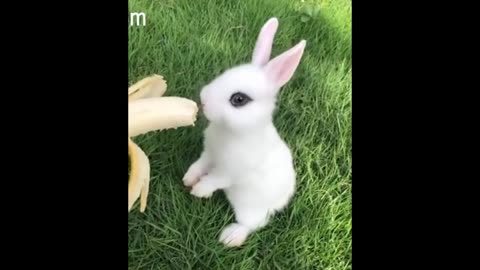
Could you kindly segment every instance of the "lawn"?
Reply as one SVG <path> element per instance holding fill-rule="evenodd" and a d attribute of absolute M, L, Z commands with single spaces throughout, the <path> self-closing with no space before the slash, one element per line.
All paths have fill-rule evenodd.
<path fill-rule="evenodd" d="M 148 206 L 145 213 L 139 213 L 137 204 L 128 217 L 128 269 L 351 269 L 352 257 L 352 216 L 351 212 L 352 118 L 351 0 L 319 0 L 313 1 L 287 0 L 232 0 L 228 1 L 212 0 L 129 0 L 129 12 L 146 12 L 146 27 L 129 27 L 128 54 L 129 85 L 153 73 L 162 74 L 168 82 L 167 95 L 186 97 L 198 102 L 201 87 L 225 69 L 240 63 L 249 61 L 259 29 L 268 18 L 275 16 L 281 21 L 271 55 L 276 55 L 292 46 L 302 39 L 307 39 L 307 47 L 300 66 L 291 82 L 282 89 L 274 122 L 281 135 L 292 149 L 297 173 L 298 190 L 291 204 L 264 228 L 251 236 L 242 248 L 232 249 L 224 248 L 217 240 L 222 228 L 233 221 L 233 213 L 222 193 L 218 192 L 209 200 L 193 198 L 183 186 L 181 179 L 187 168 L 199 155 L 202 149 L 202 131 L 206 125 L 206 120 L 200 116 L 195 127 L 151 133 L 134 138 L 151 160 L 152 176 Z"/>

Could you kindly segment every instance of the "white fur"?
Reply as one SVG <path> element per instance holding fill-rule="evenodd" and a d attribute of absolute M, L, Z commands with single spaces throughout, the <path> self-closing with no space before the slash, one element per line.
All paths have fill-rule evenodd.
<path fill-rule="evenodd" d="M 305 40 L 268 63 L 274 34 L 279 23 L 274 17 L 265 24 L 259 35 L 251 64 L 240 65 L 225 72 L 202 89 L 200 94 L 204 113 L 210 123 L 205 132 L 204 150 L 199 159 L 190 166 L 183 179 L 185 186 L 192 186 L 191 195 L 208 199 L 216 190 L 223 190 L 235 212 L 236 223 L 229 224 L 220 235 L 220 241 L 228 246 L 241 246 L 249 234 L 265 226 L 274 213 L 284 208 L 292 198 L 295 188 L 295 174 L 291 152 L 271 122 L 279 89 L 291 78 L 300 61 L 305 45 Z M 229 102 L 229 97 L 238 90 L 251 96 L 253 101 L 241 108 L 234 108 Z"/>

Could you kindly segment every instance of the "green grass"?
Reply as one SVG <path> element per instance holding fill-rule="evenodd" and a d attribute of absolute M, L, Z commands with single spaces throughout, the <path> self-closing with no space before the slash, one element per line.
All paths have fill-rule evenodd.
<path fill-rule="evenodd" d="M 182 184 L 181 179 L 187 168 L 199 155 L 202 149 L 202 131 L 207 123 L 201 117 L 195 127 L 151 133 L 134 138 L 151 159 L 152 176 L 148 207 L 144 214 L 139 213 L 138 206 L 128 216 L 128 265 L 130 269 L 351 269 L 352 256 L 351 173 L 352 156 L 351 95 L 351 2 L 347 0 L 286 1 L 282 0 L 245 0 L 241 1 L 199 0 L 129 0 L 129 12 L 146 12 L 147 27 L 129 27 L 129 85 L 142 78 L 154 73 L 163 74 L 168 82 L 167 95 L 183 96 L 198 101 L 200 88 L 223 70 L 236 64 L 249 61 L 259 29 L 269 17 L 277 16 L 280 23 L 273 50 L 274 56 L 289 48 L 302 39 L 308 40 L 306 52 L 293 80 L 282 90 L 275 122 L 281 135 L 293 150 L 298 179 L 298 190 L 292 202 L 286 210 L 275 217 L 268 226 L 251 236 L 243 247 L 238 249 L 225 249 L 217 240 L 223 227 L 233 221 L 233 213 L 222 193 L 216 193 L 210 200 L 201 200 L 190 196 Z M 301 14 L 306 10 L 320 10 L 309 17 Z"/>

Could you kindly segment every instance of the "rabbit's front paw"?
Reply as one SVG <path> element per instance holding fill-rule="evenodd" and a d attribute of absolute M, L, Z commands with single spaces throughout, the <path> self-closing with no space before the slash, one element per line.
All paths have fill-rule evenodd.
<path fill-rule="evenodd" d="M 206 180 L 202 178 L 201 180 L 194 185 L 190 193 L 192 195 L 201 198 L 207 198 L 211 197 L 213 193 L 217 188 L 210 183 L 209 181 L 204 181 Z"/>
<path fill-rule="evenodd" d="M 192 164 L 185 174 L 183 178 L 183 184 L 188 187 L 195 185 L 199 180 L 202 175 L 203 177 L 203 170 L 196 164 Z"/>

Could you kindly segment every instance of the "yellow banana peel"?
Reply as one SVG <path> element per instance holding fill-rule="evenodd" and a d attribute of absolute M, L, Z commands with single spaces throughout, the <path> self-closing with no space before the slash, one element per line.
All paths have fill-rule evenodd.
<path fill-rule="evenodd" d="M 130 212 L 135 202 L 140 198 L 140 212 L 144 212 L 146 208 L 150 181 L 150 163 L 148 157 L 144 152 L 132 139 L 133 137 L 153 131 L 158 131 L 180 127 L 193 126 L 195 123 L 198 111 L 197 105 L 194 101 L 180 97 L 163 97 L 167 87 L 166 82 L 162 76 L 158 75 L 153 75 L 142 80 L 129 87 L 128 118 L 129 140 L 128 149 L 130 165 L 129 171 L 128 192 L 128 211 Z"/>

